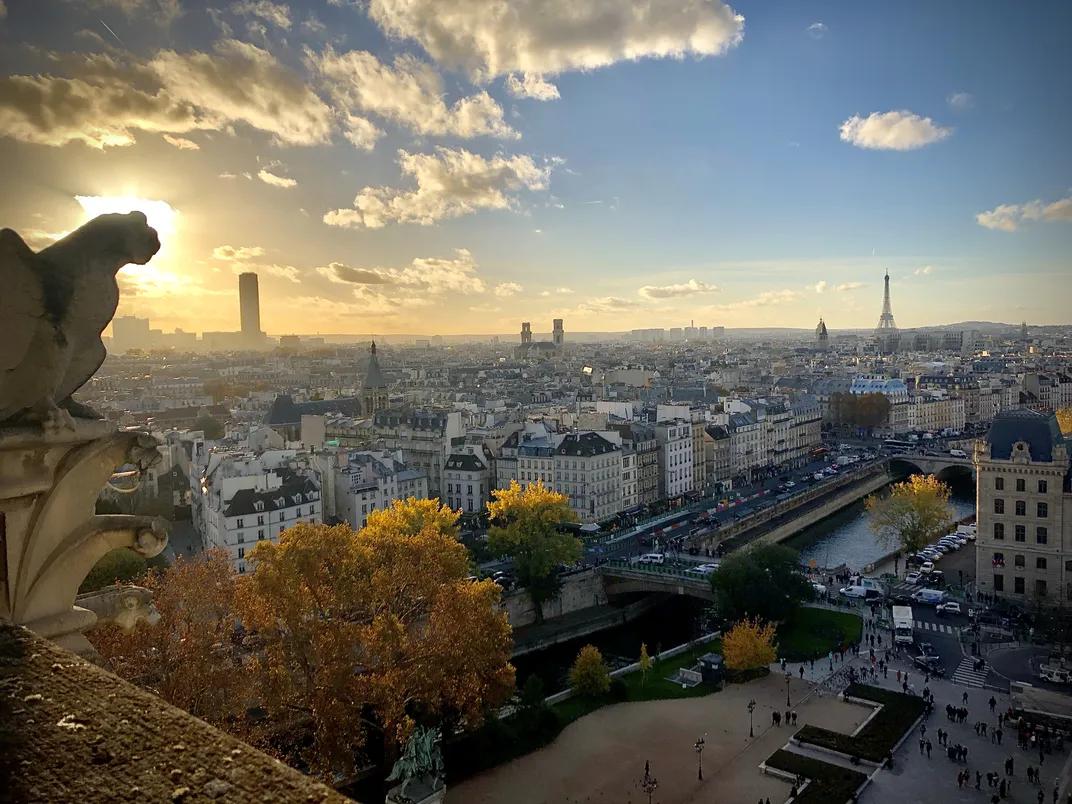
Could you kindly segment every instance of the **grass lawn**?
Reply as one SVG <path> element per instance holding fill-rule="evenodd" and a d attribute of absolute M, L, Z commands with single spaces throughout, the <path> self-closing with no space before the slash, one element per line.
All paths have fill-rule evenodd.
<path fill-rule="evenodd" d="M 809 725 L 803 727 L 794 735 L 801 741 L 878 762 L 882 761 L 906 732 L 911 729 L 925 708 L 922 698 L 854 682 L 847 689 L 845 694 L 882 704 L 882 708 L 858 734 L 852 736 Z"/>
<path fill-rule="evenodd" d="M 720 640 L 715 640 L 670 658 L 654 661 L 645 684 L 639 671 L 633 671 L 618 678 L 625 683 L 627 694 L 626 701 L 642 701 L 681 698 L 700 697 L 713 693 L 712 688 L 704 684 L 683 689 L 680 684 L 669 682 L 666 677 L 675 675 L 678 669 L 696 666 L 700 656 L 710 653 L 721 653 L 722 648 Z M 553 709 L 566 724 L 603 706 L 618 702 L 607 696 L 597 700 L 576 696 L 554 705 Z"/>
<path fill-rule="evenodd" d="M 808 607 L 799 607 L 790 620 L 782 624 L 777 630 L 778 656 L 793 661 L 803 661 L 817 657 L 822 657 L 844 644 L 848 645 L 860 639 L 862 632 L 862 619 L 855 614 Z"/>
<path fill-rule="evenodd" d="M 793 800 L 795 804 L 846 804 L 867 778 L 863 773 L 851 770 L 783 750 L 779 750 L 766 760 L 767 766 L 793 773 L 811 780 L 811 782 L 798 797 Z"/>

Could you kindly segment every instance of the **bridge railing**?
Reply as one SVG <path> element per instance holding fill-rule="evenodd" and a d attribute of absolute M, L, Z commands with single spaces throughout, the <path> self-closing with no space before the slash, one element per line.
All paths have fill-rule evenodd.
<path fill-rule="evenodd" d="M 599 568 L 600 572 L 606 574 L 616 574 L 672 578 L 704 584 L 709 584 L 708 577 L 689 572 L 685 569 L 666 565 L 634 563 L 622 560 L 614 559 L 601 564 Z"/>

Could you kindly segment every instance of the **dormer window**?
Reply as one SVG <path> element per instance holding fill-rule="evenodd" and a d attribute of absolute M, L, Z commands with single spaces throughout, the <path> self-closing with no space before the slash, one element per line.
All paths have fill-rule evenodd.
<path fill-rule="evenodd" d="M 275 503 L 276 507 L 285 507 L 286 501 L 285 497 L 279 497 L 281 498 L 276 498 Z"/>
<path fill-rule="evenodd" d="M 295 494 L 292 498 L 294 503 L 297 504 L 302 502 L 302 496 L 299 492 L 299 494 Z"/>
<path fill-rule="evenodd" d="M 258 500 L 254 502 L 254 506 L 255 510 L 259 512 L 263 511 L 265 506 L 263 501 Z"/>

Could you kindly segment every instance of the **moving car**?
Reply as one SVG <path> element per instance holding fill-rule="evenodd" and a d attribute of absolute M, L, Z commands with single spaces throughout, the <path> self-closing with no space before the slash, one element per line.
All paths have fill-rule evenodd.
<path fill-rule="evenodd" d="M 958 449 L 950 449 L 949 452 L 950 456 L 956 458 L 965 459 L 968 457 L 965 451 Z"/>
<path fill-rule="evenodd" d="M 826 595 L 827 591 L 827 587 L 819 582 L 812 581 L 812 586 L 817 596 L 822 597 Z"/>
<path fill-rule="evenodd" d="M 913 646 L 916 655 L 918 655 L 937 658 L 937 653 L 930 642 L 916 641 Z"/>
<path fill-rule="evenodd" d="M 878 600 L 882 596 L 880 590 L 859 586 L 849 586 L 841 589 L 840 594 L 845 597 L 872 600 Z"/>
<path fill-rule="evenodd" d="M 932 676 L 944 677 L 945 672 L 940 663 L 940 658 L 936 656 L 929 656 L 921 655 L 912 658 L 913 665 L 923 672 L 928 673 Z"/>
<path fill-rule="evenodd" d="M 638 563 L 643 564 L 661 565 L 665 563 L 665 555 L 661 553 L 647 553 L 639 557 Z"/>
<path fill-rule="evenodd" d="M 696 575 L 702 577 L 706 577 L 717 571 L 720 565 L 717 563 L 705 563 L 686 570 L 686 575 Z"/>
<path fill-rule="evenodd" d="M 913 585 L 919 583 L 922 574 L 918 571 L 914 571 L 909 573 L 905 577 L 905 582 Z"/>
<path fill-rule="evenodd" d="M 915 602 L 920 603 L 935 605 L 942 603 L 945 596 L 941 590 L 927 589 L 923 589 L 914 593 L 912 597 Z"/>
<path fill-rule="evenodd" d="M 960 615 L 962 612 L 959 602 L 953 601 L 947 601 L 936 606 L 936 613 L 940 615 L 943 614 L 953 614 Z"/>

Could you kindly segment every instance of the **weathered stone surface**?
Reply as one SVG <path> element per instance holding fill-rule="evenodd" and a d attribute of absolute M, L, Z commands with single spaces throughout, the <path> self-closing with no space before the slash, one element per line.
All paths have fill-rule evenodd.
<path fill-rule="evenodd" d="M 100 418 L 83 406 L 70 404 L 70 396 L 93 376 L 107 355 L 100 336 L 116 312 L 119 296 L 116 274 L 126 263 L 146 264 L 160 249 L 159 237 L 142 212 L 99 216 L 36 255 L 13 230 L 0 230 L 0 271 L 4 286 L 0 299 L 0 318 L 5 326 L 4 338 L 0 340 L 0 422 L 28 417 L 52 431 L 71 427 L 71 414 Z M 70 411 L 59 410 L 59 403 Z"/>
<path fill-rule="evenodd" d="M 0 619 L 0 800 L 41 804 L 61 802 L 231 802 L 298 802 L 344 804 L 348 799 L 253 748 L 20 627 Z"/>

